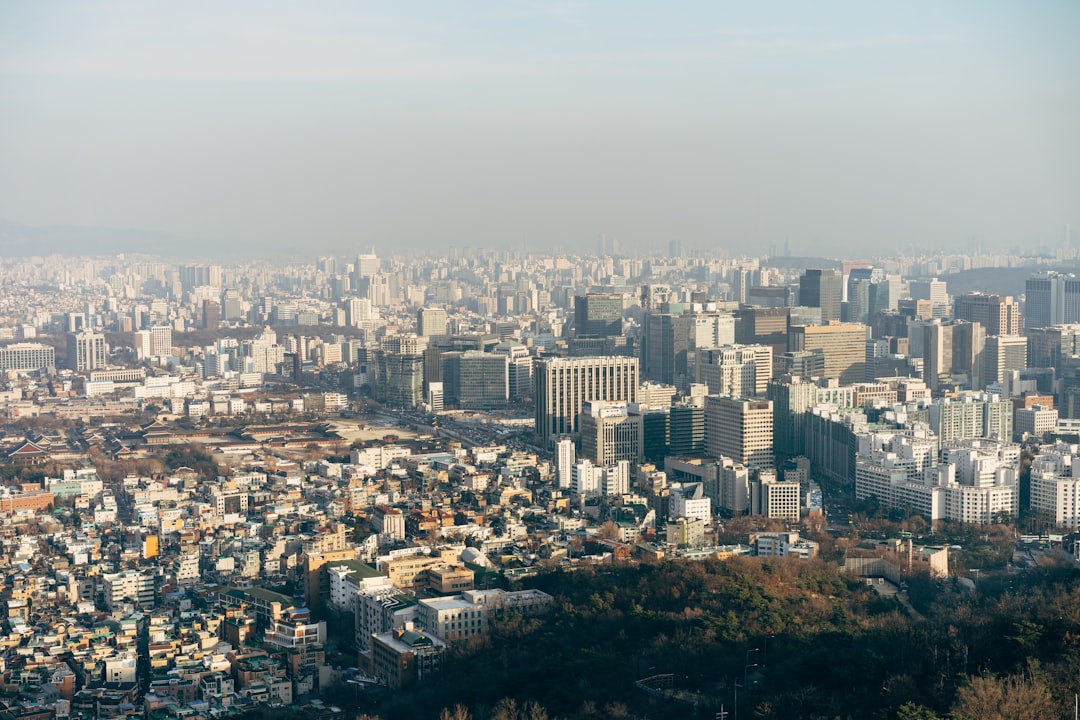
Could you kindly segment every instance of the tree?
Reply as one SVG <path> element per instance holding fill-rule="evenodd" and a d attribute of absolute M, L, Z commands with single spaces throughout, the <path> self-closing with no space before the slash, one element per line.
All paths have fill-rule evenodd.
<path fill-rule="evenodd" d="M 440 713 L 439 720 L 472 720 L 471 714 L 466 707 L 460 704 L 457 704 L 451 709 L 444 708 Z"/>
<path fill-rule="evenodd" d="M 897 720 L 941 720 L 940 716 L 928 708 L 911 702 L 907 702 L 898 709 L 896 717 Z"/>
<path fill-rule="evenodd" d="M 503 698 L 495 705 L 489 720 L 548 720 L 547 710 L 535 702 L 531 701 L 521 706 L 512 698 Z"/>
<path fill-rule="evenodd" d="M 598 532 L 599 538 L 606 540 L 618 540 L 620 536 L 620 530 L 618 524 L 609 520 L 600 525 Z"/>
<path fill-rule="evenodd" d="M 569 557 L 573 558 L 575 554 L 580 557 L 584 546 L 584 542 L 580 536 L 575 535 L 569 540 L 568 549 Z"/>
<path fill-rule="evenodd" d="M 958 691 L 954 709 L 955 717 L 973 720 L 1044 720 L 1055 716 L 1055 708 L 1049 691 L 1044 684 L 1034 678 L 1021 675 L 1012 675 L 1006 678 L 999 678 L 991 674 L 985 674 L 971 679 L 969 683 Z"/>

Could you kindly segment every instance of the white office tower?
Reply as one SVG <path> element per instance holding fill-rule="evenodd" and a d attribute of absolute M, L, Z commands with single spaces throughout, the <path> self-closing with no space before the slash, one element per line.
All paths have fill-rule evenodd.
<path fill-rule="evenodd" d="M 761 397 L 765 395 L 772 375 L 773 358 L 772 347 L 763 345 L 728 345 L 730 346 L 697 351 L 696 372 L 696 382 L 707 385 L 709 394 L 728 395 L 739 398 Z"/>
<path fill-rule="evenodd" d="M 417 312 L 417 320 L 416 331 L 418 336 L 439 336 L 447 334 L 448 318 L 446 309 L 437 307 L 422 307 Z"/>
<path fill-rule="evenodd" d="M 599 472 L 598 484 L 600 491 L 604 496 L 611 497 L 628 494 L 630 490 L 630 462 L 621 460 L 613 464 L 600 467 L 594 467 L 594 473 Z"/>
<path fill-rule="evenodd" d="M 704 483 L 692 482 L 672 487 L 669 496 L 669 517 L 676 518 L 699 519 L 708 523 L 711 519 L 711 499 L 704 494 Z"/>
<path fill-rule="evenodd" d="M 155 357 L 164 357 L 172 354 L 172 327 L 164 325 L 150 327 L 151 341 L 151 355 Z"/>
<path fill-rule="evenodd" d="M 575 462 L 575 448 L 573 439 L 569 437 L 562 437 L 556 443 L 557 475 L 557 486 L 562 489 L 569 489 L 572 485 L 572 473 Z"/>
<path fill-rule="evenodd" d="M 1052 446 L 1044 447 L 1034 459 L 1031 466 L 1030 504 L 1032 509 L 1046 513 L 1048 520 L 1055 525 L 1074 529 L 1080 527 L 1080 457 L 1078 457 L 1078 446 L 1060 442 Z"/>
<path fill-rule="evenodd" d="M 343 301 L 344 308 L 346 315 L 346 323 L 352 327 L 364 327 L 364 323 L 368 323 L 376 319 L 377 313 L 373 308 L 371 300 L 368 298 L 351 297 Z"/>
<path fill-rule="evenodd" d="M 876 498 L 885 507 L 912 509 L 931 520 L 946 519 L 960 522 L 983 523 L 1000 522 L 1003 517 L 1015 517 L 1019 509 L 1019 446 L 1009 443 L 982 439 L 960 440 L 946 444 L 942 449 L 940 462 L 936 461 L 936 438 L 901 435 L 897 433 L 872 433 L 860 438 L 856 464 L 855 490 L 857 499 Z"/>
<path fill-rule="evenodd" d="M 77 372 L 86 372 L 106 367 L 108 359 L 108 348 L 103 334 L 89 330 L 69 333 L 67 351 L 68 369 Z"/>
<path fill-rule="evenodd" d="M 708 396 L 705 405 L 705 443 L 706 455 L 715 458 L 727 457 L 752 468 L 772 467 L 774 463 L 772 401 L 751 401 L 715 396 Z"/>
<path fill-rule="evenodd" d="M 363 278 L 374 276 L 380 269 L 380 262 L 376 254 L 372 253 L 357 254 L 355 269 L 357 277 Z"/>
<path fill-rule="evenodd" d="M 584 459 L 575 463 L 572 467 L 571 491 L 576 495 L 594 496 L 599 495 L 599 487 L 598 478 L 594 471 L 594 465 L 589 461 Z"/>
<path fill-rule="evenodd" d="M 605 400 L 620 402 L 636 402 L 639 388 L 638 358 L 608 356 L 604 357 L 551 358 L 537 361 L 535 371 L 536 432 L 546 447 L 554 438 L 576 432 L 579 415 L 588 401 Z"/>
<path fill-rule="evenodd" d="M 586 459 L 582 459 L 572 465 L 571 472 L 571 491 L 574 495 L 584 497 L 613 496 L 623 495 L 629 493 L 630 481 L 630 464 L 626 461 L 620 461 L 610 465 L 600 466 L 595 465 Z"/>

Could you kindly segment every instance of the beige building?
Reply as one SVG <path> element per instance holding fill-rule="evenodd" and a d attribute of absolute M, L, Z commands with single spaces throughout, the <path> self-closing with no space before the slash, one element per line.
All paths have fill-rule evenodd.
<path fill-rule="evenodd" d="M 866 326 L 861 323 L 848 323 L 832 322 L 826 325 L 793 325 L 789 331 L 789 352 L 820 352 L 823 356 L 823 377 L 837 379 L 844 385 L 864 380 L 866 360 Z"/>
<path fill-rule="evenodd" d="M 539 590 L 507 591 L 496 590 L 474 590 L 447 597 L 424 599 L 419 602 L 418 621 L 423 630 L 447 642 L 463 640 L 485 633 L 492 618 L 506 611 L 513 611 L 528 615 L 544 610 L 553 603 L 553 597 Z"/>
<path fill-rule="evenodd" d="M 594 465 L 611 465 L 623 459 L 635 465 L 641 461 L 643 422 L 641 414 L 629 414 L 627 403 L 602 401 L 590 401 L 585 403 L 578 422 L 581 441 L 581 450 L 580 457 L 590 460 Z"/>
<path fill-rule="evenodd" d="M 588 401 L 605 400 L 616 402 L 637 402 L 639 383 L 639 362 L 636 357 L 600 357 L 551 358 L 538 361 L 535 368 L 536 396 L 536 431 L 545 446 L 555 438 L 576 432 L 579 415 Z"/>
<path fill-rule="evenodd" d="M 433 591 L 440 594 L 449 594 L 465 592 L 474 589 L 474 571 L 462 566 L 445 564 L 431 567 L 427 569 L 428 587 Z"/>
<path fill-rule="evenodd" d="M 404 628 L 385 633 L 373 634 L 372 640 L 371 673 L 385 682 L 389 688 L 394 689 L 410 687 L 440 669 L 443 655 L 445 651 L 445 644 L 433 635 L 415 631 L 410 623 Z"/>
<path fill-rule="evenodd" d="M 408 554 L 381 559 L 378 564 L 378 570 L 389 578 L 393 586 L 404 589 L 422 589 L 427 586 L 427 578 L 426 571 L 437 566 L 457 563 L 461 548 L 457 546 L 434 551 L 430 554 Z"/>
<path fill-rule="evenodd" d="M 774 465 L 773 442 L 773 405 L 771 401 L 755 401 L 735 399 L 726 397 L 708 396 L 705 405 L 705 449 L 708 456 L 715 458 L 726 457 L 750 467 L 770 467 Z"/>

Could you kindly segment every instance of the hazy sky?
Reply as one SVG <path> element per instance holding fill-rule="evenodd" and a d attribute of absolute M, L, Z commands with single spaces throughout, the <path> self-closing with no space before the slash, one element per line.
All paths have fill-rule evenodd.
<path fill-rule="evenodd" d="M 685 248 L 725 248 L 734 255 L 790 240 L 792 253 L 831 252 L 859 255 L 892 246 L 968 248 L 975 238 L 990 248 L 1060 244 L 1065 223 L 1080 224 L 1080 2 L 679 2 L 356 2 L 129 2 L 0 0 L 0 217 L 31 225 L 65 224 L 144 228 L 311 252 L 352 253 L 373 243 L 383 255 L 397 247 L 500 246 L 593 249 L 601 232 L 639 249 L 680 240 Z"/>

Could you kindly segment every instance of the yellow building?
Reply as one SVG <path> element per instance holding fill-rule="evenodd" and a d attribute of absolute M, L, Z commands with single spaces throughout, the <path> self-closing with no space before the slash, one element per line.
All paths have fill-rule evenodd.
<path fill-rule="evenodd" d="M 866 358 L 866 326 L 861 323 L 848 323 L 832 322 L 826 325 L 792 326 L 789 331 L 789 351 L 794 352 L 806 351 L 822 353 L 824 360 L 823 377 L 838 379 L 843 385 L 864 381 Z"/>

